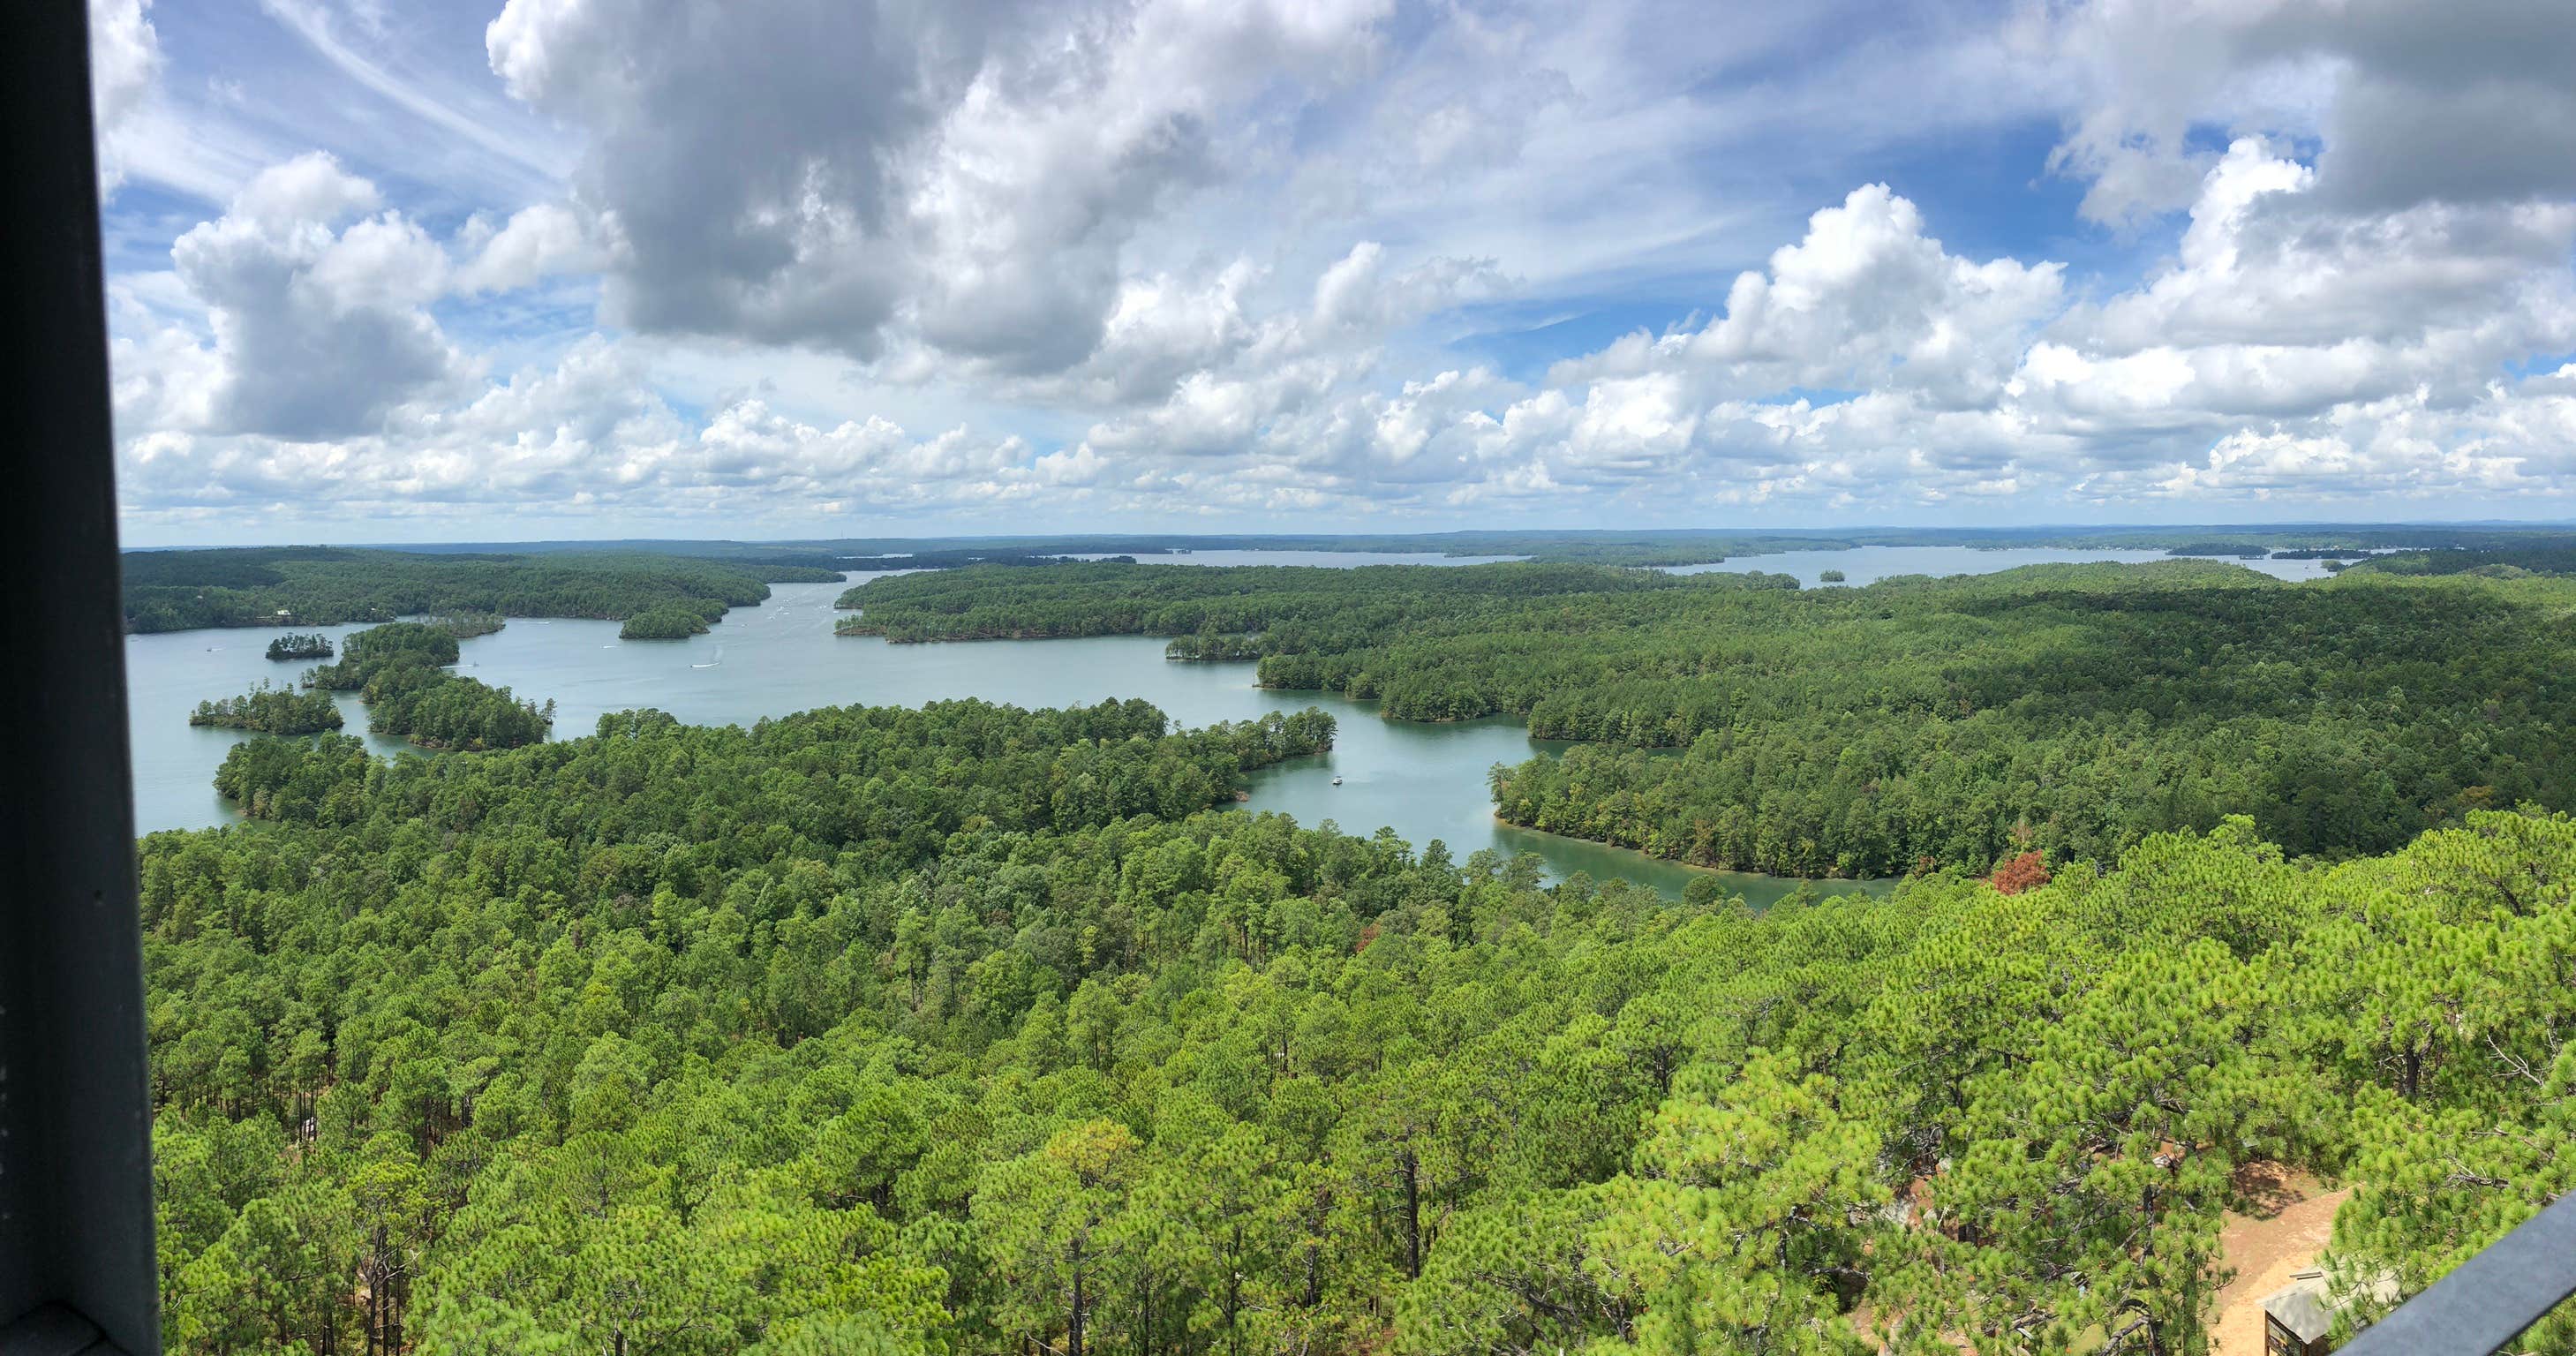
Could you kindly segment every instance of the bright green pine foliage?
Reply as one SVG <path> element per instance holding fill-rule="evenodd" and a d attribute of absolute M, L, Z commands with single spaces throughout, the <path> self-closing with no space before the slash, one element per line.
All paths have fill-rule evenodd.
<path fill-rule="evenodd" d="M 2555 732 L 2576 721 L 2576 590 L 2563 580 L 2410 580 L 2356 573 L 2330 583 L 2286 584 L 2237 566 L 2180 560 L 2146 566 L 2041 566 L 1981 576 L 1799 591 L 1784 576 L 1689 576 L 1571 565 L 1317 569 L 1098 565 L 943 572 L 878 579 L 853 592 L 857 627 L 900 639 L 1133 632 L 1174 635 L 1173 658 L 1259 656 L 1263 685 L 1381 699 L 1391 717 L 1430 720 L 1512 714 L 1540 737 L 1593 743 L 1505 770 L 1492 784 L 1504 820 L 1708 866 L 1807 876 L 1889 876 L 1933 866 L 1985 871 L 2001 857 L 2037 847 L 2060 859 L 2111 860 L 2152 832 L 2207 828 L 2242 813 L 2295 856 L 2386 852 L 2475 808 L 2523 803 L 2576 809 L 2576 754 Z"/>
<path fill-rule="evenodd" d="M 223 772 L 259 823 L 145 839 L 141 854 L 166 1324 L 177 1352 L 400 1349 L 445 1353 L 1247 1353 L 1862 1352 L 1890 1333 L 1900 1351 L 2198 1351 L 2234 1167 L 2277 1158 L 2358 1184 L 2333 1244 L 2338 1275 L 2418 1287 L 2576 1182 L 2576 822 L 2484 811 L 2389 855 L 2324 866 L 2289 862 L 2245 821 L 2143 840 L 2107 873 L 2077 862 L 2018 895 L 1954 874 L 1921 876 L 1883 902 L 1851 897 L 1748 912 L 1581 880 L 1542 890 L 1534 867 L 1214 812 L 1244 771 L 1330 740 L 1321 713 L 1176 734 L 1143 702 L 1037 714 L 961 701 L 913 711 L 852 708 L 714 730 L 629 712 L 584 738 L 498 753 L 371 762 L 353 739 L 246 744 Z M 2532 1351 L 2576 1351 L 2564 1318 L 2528 1339 Z"/>

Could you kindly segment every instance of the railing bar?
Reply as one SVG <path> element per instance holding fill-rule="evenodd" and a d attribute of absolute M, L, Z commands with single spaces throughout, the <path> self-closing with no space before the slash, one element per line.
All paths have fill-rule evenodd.
<path fill-rule="evenodd" d="M 2576 1291 L 2576 1193 L 2570 1193 L 2488 1247 L 2356 1337 L 2338 1356 L 2485 1356 L 2500 1349 Z"/>

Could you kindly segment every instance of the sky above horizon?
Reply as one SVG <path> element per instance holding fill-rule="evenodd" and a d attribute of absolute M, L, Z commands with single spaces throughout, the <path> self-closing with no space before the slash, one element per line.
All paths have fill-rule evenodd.
<path fill-rule="evenodd" d="M 1429 4 L 1408 0 L 762 0 L 190 0 L 90 0 L 126 544 L 1129 531 L 1429 532 L 1464 527 L 1717 527 L 2569 518 L 2576 470 L 2576 31 L 2555 0 L 1746 4 Z"/>

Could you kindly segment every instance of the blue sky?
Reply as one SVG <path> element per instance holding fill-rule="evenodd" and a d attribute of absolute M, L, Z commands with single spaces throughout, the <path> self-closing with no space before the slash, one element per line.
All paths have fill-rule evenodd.
<path fill-rule="evenodd" d="M 1750 4 L 1713 23 L 1702 5 L 1120 0 L 853 5 L 836 0 L 92 1 L 126 530 L 132 544 L 1141 529 L 1204 531 L 2566 517 L 2576 449 L 2576 35 L 2546 0 Z"/>

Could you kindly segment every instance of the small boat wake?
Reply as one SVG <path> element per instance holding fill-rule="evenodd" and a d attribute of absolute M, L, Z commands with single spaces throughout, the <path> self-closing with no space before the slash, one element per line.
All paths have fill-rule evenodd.
<path fill-rule="evenodd" d="M 723 648 L 719 647 L 713 660 L 706 663 L 698 663 L 690 666 L 694 669 L 709 669 L 720 665 L 723 658 Z"/>

